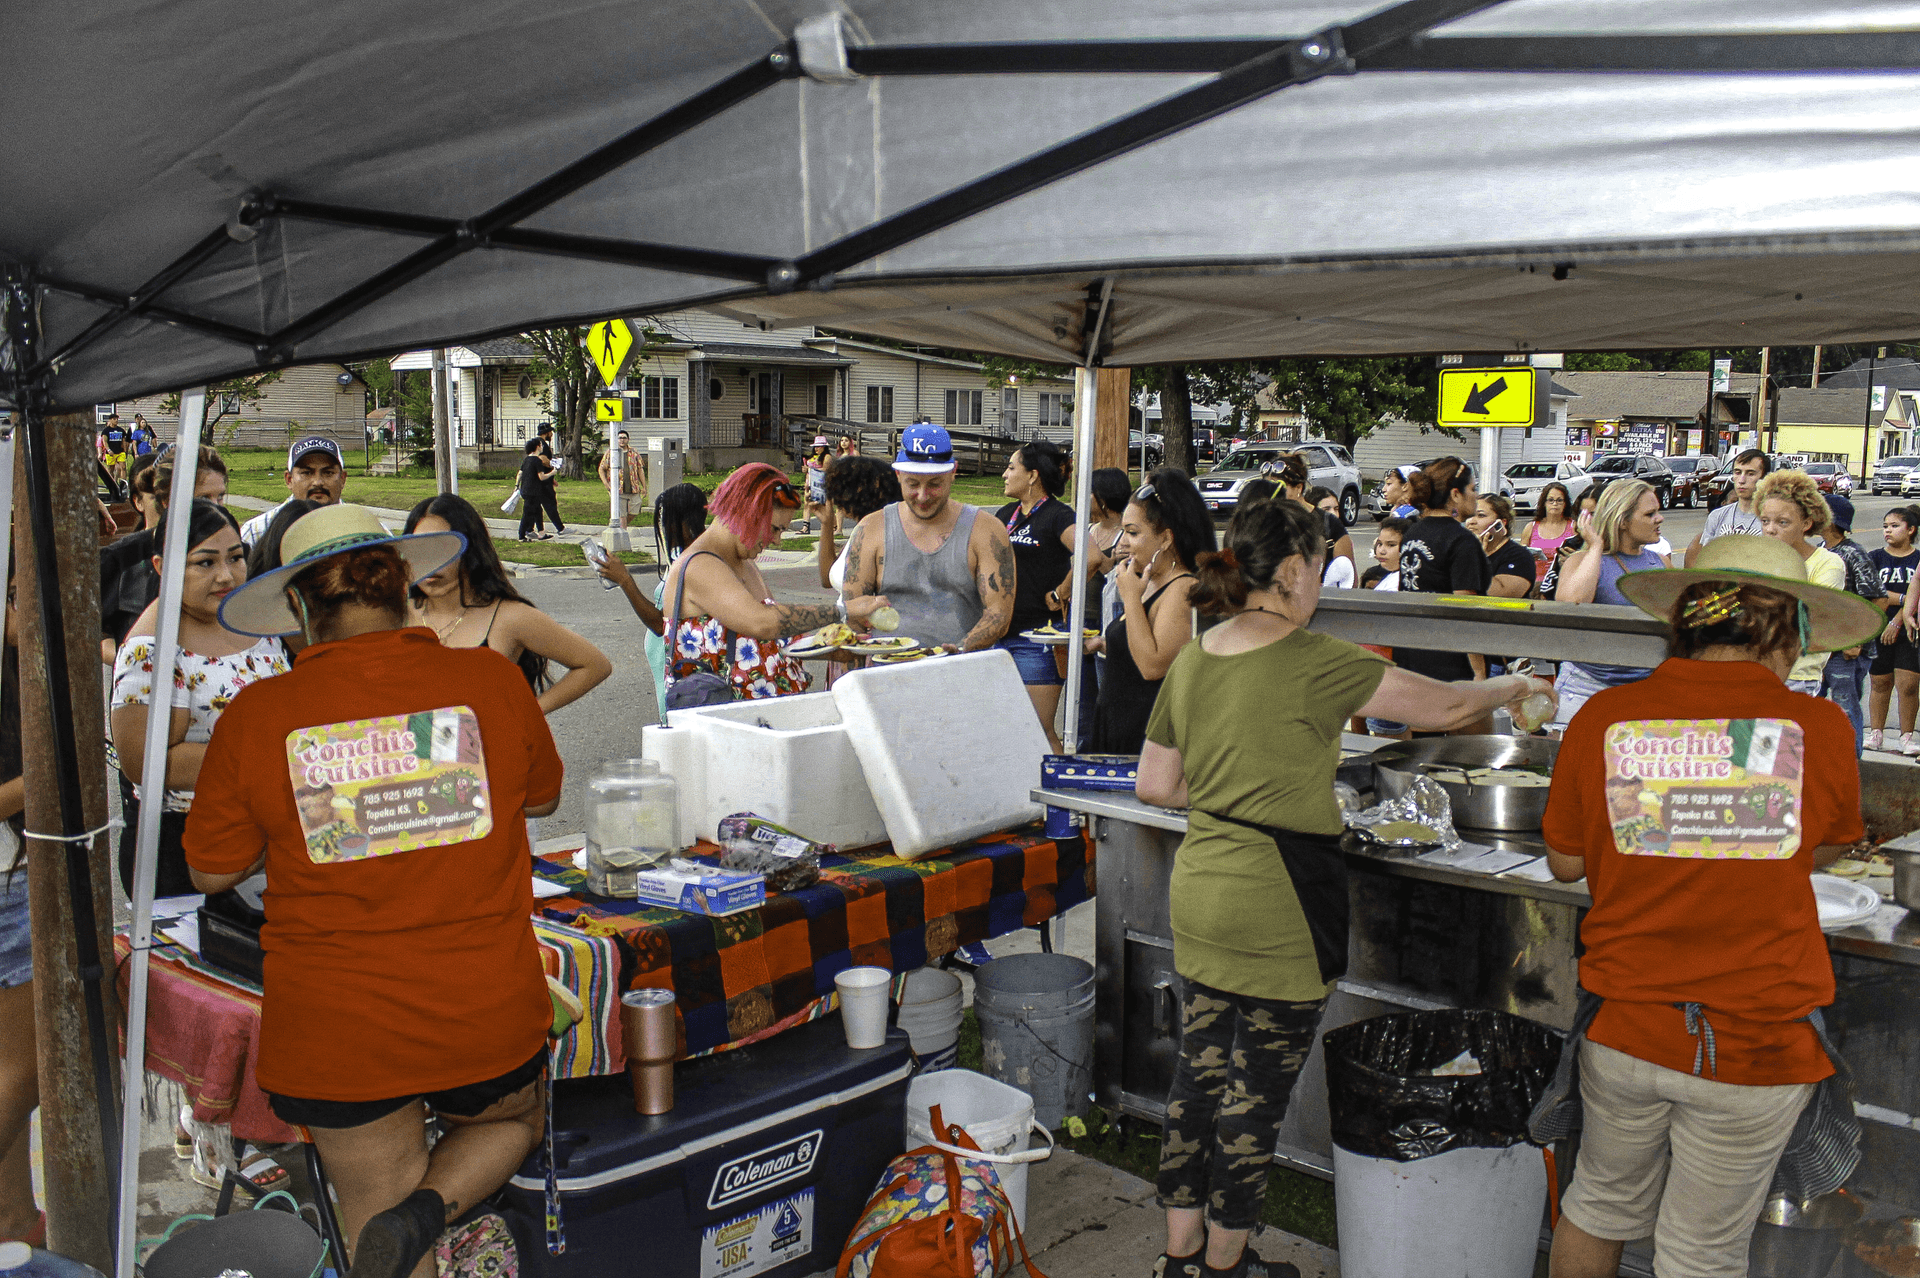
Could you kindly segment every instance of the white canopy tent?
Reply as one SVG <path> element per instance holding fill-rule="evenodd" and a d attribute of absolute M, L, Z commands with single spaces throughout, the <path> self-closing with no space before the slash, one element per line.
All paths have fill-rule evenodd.
<path fill-rule="evenodd" d="M 0 398 L 26 410 L 29 474 L 48 414 L 278 366 L 448 344 L 563 322 L 706 305 L 760 328 L 803 323 L 1090 367 L 1262 356 L 1834 343 L 1920 330 L 1920 3 L 1757 0 L 1413 0 L 1381 9 L 1293 0 L 1256 6 L 1225 0 L 978 0 L 786 0 L 613 8 L 581 0 L 549 3 L 322 0 L 296 8 L 103 0 L 86 6 L 17 6 L 8 16 L 9 75 L 0 86 L 0 267 L 8 278 Z M 135 1094 L 154 830 L 143 831 L 129 1096 Z M 136 1148 L 123 1151 L 121 1272 L 129 1275 Z M 56 516 L 39 488 L 29 495 L 39 545 Z M 1078 398 L 1082 448 L 1091 446 L 1092 378 Z M 60 604 L 43 571 L 38 606 L 57 625 Z M 183 518 L 169 523 L 168 563 L 185 556 Z M 77 790 L 64 825 L 79 836 Z"/>

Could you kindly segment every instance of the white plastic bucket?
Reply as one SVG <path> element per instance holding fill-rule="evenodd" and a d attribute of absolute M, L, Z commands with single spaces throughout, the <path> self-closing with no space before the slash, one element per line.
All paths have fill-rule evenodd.
<path fill-rule="evenodd" d="M 1466 1148 L 1408 1162 L 1355 1154 L 1335 1144 L 1333 1151 L 1341 1278 L 1405 1278 L 1463 1274 L 1475 1278 L 1529 1278 L 1534 1273 L 1547 1190 L 1543 1150 L 1525 1143 L 1502 1148 Z"/>
<path fill-rule="evenodd" d="M 969 1070 L 949 1069 L 916 1076 L 909 1084 L 906 1107 L 905 1145 L 908 1150 L 934 1144 L 992 1162 L 1021 1228 L 1025 1229 L 1027 1163 L 1048 1158 L 1052 1151 L 1052 1134 L 1034 1120 L 1032 1098 L 1021 1090 Z M 978 1155 L 934 1140 L 930 1110 L 936 1104 L 941 1107 L 944 1121 L 959 1124 L 981 1151 Z M 1045 1149 L 1028 1149 L 1029 1137 L 1036 1131 L 1047 1140 Z"/>
<path fill-rule="evenodd" d="M 923 1071 L 948 1068 L 953 1064 L 963 1012 L 962 1006 L 963 992 L 959 976 L 930 966 L 908 973 L 897 1019 L 898 1027 L 909 1034 L 912 1050 Z"/>

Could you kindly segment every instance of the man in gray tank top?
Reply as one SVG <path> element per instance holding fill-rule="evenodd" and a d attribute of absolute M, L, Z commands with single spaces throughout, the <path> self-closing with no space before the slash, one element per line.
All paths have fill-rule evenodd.
<path fill-rule="evenodd" d="M 905 430 L 894 466 L 904 499 L 864 518 L 850 540 L 845 578 L 846 600 L 881 594 L 901 615 L 899 632 L 925 643 L 947 645 L 966 652 L 988 648 L 1004 636 L 1012 614 L 1016 566 L 1006 529 L 995 519 L 951 497 L 956 468 L 949 433 L 933 424 L 916 424 Z"/>

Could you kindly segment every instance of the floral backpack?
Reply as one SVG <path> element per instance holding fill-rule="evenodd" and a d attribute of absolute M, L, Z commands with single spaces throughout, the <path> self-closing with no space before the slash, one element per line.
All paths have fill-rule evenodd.
<path fill-rule="evenodd" d="M 961 1126 L 946 1124 L 937 1104 L 930 1112 L 932 1130 L 948 1138 L 906 1153 L 890 1162 L 841 1255 L 835 1278 L 997 1278 L 1013 1269 L 1016 1251 L 1031 1278 L 1046 1278 L 1031 1262 L 1012 1207 L 991 1163 Z"/>

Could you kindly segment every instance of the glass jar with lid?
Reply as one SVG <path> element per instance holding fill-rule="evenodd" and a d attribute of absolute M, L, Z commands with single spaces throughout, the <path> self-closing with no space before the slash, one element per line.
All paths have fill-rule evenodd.
<path fill-rule="evenodd" d="M 654 760 L 622 759 L 605 762 L 588 781 L 586 821 L 586 857 L 589 891 L 599 895 L 632 898 L 637 895 L 636 874 L 666 861 L 680 850 L 675 839 L 678 826 L 676 782 Z"/>

